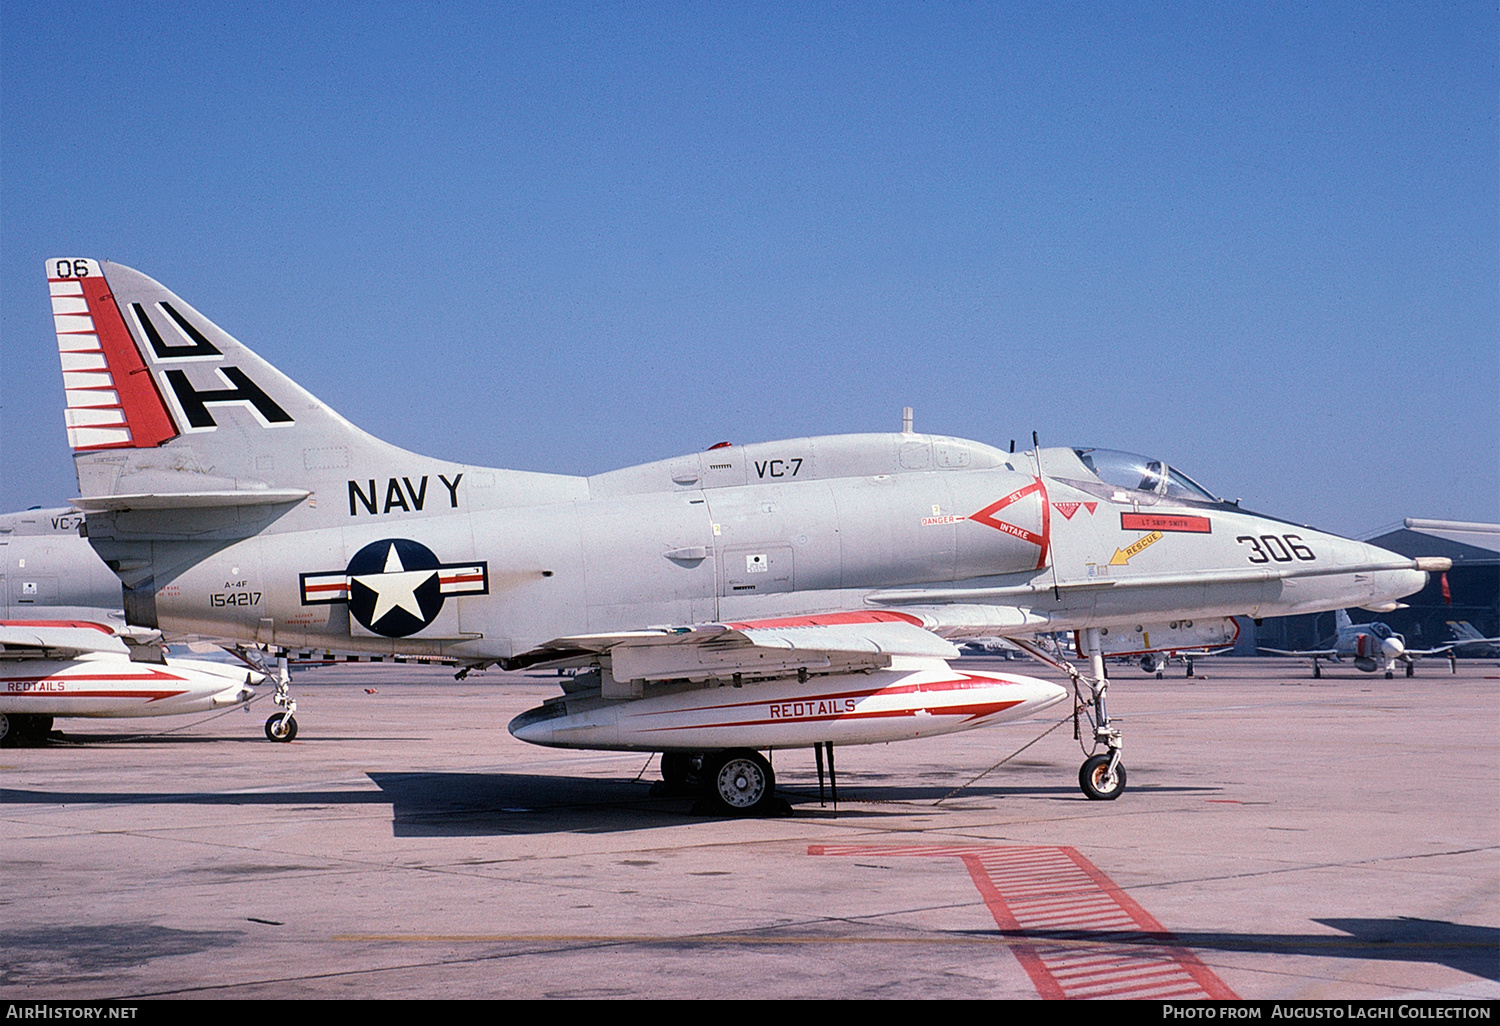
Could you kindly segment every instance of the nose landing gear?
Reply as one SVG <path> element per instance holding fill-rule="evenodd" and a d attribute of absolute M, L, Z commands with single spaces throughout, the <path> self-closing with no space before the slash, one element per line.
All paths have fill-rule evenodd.
<path fill-rule="evenodd" d="M 1089 628 L 1081 632 L 1084 651 L 1090 661 L 1090 675 L 1085 675 L 1065 660 L 1055 658 L 1030 641 L 1011 639 L 1020 647 L 1040 660 L 1068 674 L 1073 683 L 1075 699 L 1074 716 L 1075 739 L 1082 740 L 1081 717 L 1091 722 L 1094 746 L 1104 745 L 1105 752 L 1091 754 L 1079 769 L 1080 788 L 1090 800 L 1115 800 L 1126 788 L 1126 772 L 1121 760 L 1122 744 L 1121 731 L 1112 725 L 1107 710 L 1106 698 L 1108 685 L 1098 628 Z"/>
<path fill-rule="evenodd" d="M 265 724 L 265 734 L 269 740 L 283 743 L 292 741 L 297 735 L 297 724 L 295 719 L 296 703 L 289 693 L 290 679 L 287 652 L 279 649 L 277 657 L 276 689 L 273 700 L 276 705 L 283 707 L 283 711 L 277 713 L 268 718 Z"/>

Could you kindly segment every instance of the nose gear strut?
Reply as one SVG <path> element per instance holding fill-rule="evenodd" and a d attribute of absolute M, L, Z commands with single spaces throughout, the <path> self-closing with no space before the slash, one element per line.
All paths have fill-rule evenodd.
<path fill-rule="evenodd" d="M 1090 674 L 1084 674 L 1066 660 L 1051 655 L 1031 641 L 1018 638 L 1009 639 L 1037 659 L 1067 674 L 1072 682 L 1075 697 L 1074 716 L 1075 739 L 1082 740 L 1081 718 L 1087 718 L 1093 733 L 1093 751 L 1080 768 L 1079 781 L 1084 794 L 1091 800 L 1114 800 L 1125 790 L 1126 771 L 1121 759 L 1123 743 L 1120 730 L 1112 725 L 1107 709 L 1108 683 L 1098 628 L 1088 628 L 1081 632 L 1084 650 L 1090 661 Z M 1103 752 L 1096 751 L 1101 744 L 1105 747 Z"/>

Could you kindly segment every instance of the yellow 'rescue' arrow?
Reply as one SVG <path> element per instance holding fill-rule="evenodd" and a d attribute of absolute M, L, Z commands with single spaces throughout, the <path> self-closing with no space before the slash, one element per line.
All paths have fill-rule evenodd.
<path fill-rule="evenodd" d="M 1127 565 L 1129 559 L 1164 537 L 1163 533 L 1159 531 L 1152 531 L 1124 549 L 1117 549 L 1110 561 L 1110 565 Z"/>

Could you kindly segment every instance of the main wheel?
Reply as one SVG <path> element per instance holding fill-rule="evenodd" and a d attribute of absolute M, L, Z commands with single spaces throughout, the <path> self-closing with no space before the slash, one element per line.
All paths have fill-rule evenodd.
<path fill-rule="evenodd" d="M 277 713 L 268 719 L 265 724 L 265 735 L 270 740 L 280 742 L 291 742 L 297 734 L 297 724 L 294 716 L 287 713 Z"/>
<path fill-rule="evenodd" d="M 1414 677 L 1414 662 L 1407 661 L 1405 668 L 1405 676 L 1409 678 Z"/>
<path fill-rule="evenodd" d="M 749 750 L 732 750 L 722 754 L 713 762 L 709 782 L 709 795 L 723 812 L 740 815 L 752 814 L 763 810 L 771 801 L 775 788 L 774 774 L 770 765 L 759 753 Z"/>
<path fill-rule="evenodd" d="M 17 726 L 18 732 L 29 740 L 38 741 L 46 741 L 52 729 L 54 719 L 52 715 L 36 714 L 22 718 L 17 718 L 23 720 Z"/>
<path fill-rule="evenodd" d="M 1110 755 L 1106 753 L 1091 757 L 1082 765 L 1079 775 L 1080 786 L 1087 797 L 1092 800 L 1113 800 L 1121 794 L 1126 786 L 1126 771 L 1122 762 L 1117 768 L 1113 782 L 1107 779 Z"/>
<path fill-rule="evenodd" d="M 660 761 L 660 769 L 663 782 L 674 792 L 696 792 L 701 789 L 703 782 L 705 758 L 702 753 L 678 752 L 663 752 Z"/>
<path fill-rule="evenodd" d="M 25 746 L 45 742 L 52 728 L 53 720 L 52 715 L 28 714 L 13 714 L 0 714 L 0 746 L 9 747 Z"/>

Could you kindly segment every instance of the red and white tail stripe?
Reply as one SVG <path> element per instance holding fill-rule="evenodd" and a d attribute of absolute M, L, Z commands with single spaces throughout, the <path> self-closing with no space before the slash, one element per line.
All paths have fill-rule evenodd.
<path fill-rule="evenodd" d="M 65 419 L 70 447 L 79 451 L 129 447 L 142 448 L 158 446 L 178 434 L 152 379 L 113 299 L 98 262 L 82 259 L 54 259 L 47 262 L 50 295 L 67 400 Z"/>

